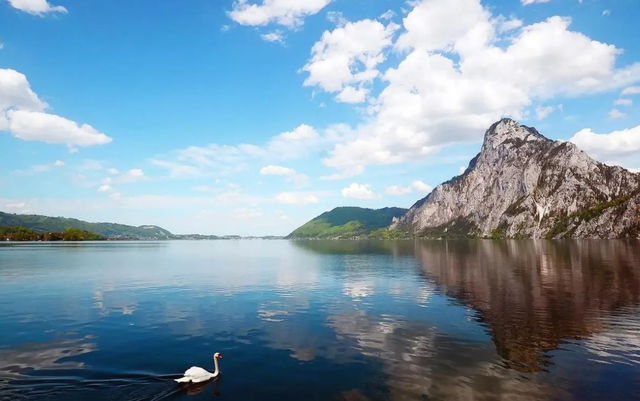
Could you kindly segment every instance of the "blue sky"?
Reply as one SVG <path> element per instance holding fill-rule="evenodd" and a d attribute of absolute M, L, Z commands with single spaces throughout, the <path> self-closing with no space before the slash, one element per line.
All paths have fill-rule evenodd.
<path fill-rule="evenodd" d="M 408 207 L 440 183 L 457 174 L 479 150 L 484 131 L 503 115 L 512 117 L 554 139 L 571 140 L 599 161 L 640 169 L 640 48 L 637 43 L 639 10 L 637 0 L 425 0 L 408 2 L 384 0 L 229 0 L 157 1 L 0 0 L 0 211 L 43 214 L 138 225 L 155 223 L 176 233 L 233 234 L 285 234 L 316 215 L 339 205 Z"/>

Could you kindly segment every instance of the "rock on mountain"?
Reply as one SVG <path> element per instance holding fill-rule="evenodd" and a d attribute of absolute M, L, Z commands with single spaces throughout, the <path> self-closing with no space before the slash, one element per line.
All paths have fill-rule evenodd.
<path fill-rule="evenodd" d="M 511 119 L 502 119 L 491 126 L 486 132 L 480 153 L 472 160 L 464 173 L 436 187 L 430 194 L 413 205 L 405 215 L 393 221 L 389 229 L 402 229 L 417 235 L 431 237 L 558 238 L 640 238 L 640 175 L 617 166 L 609 166 L 594 160 L 572 143 L 547 139 L 534 128 L 522 125 Z"/>

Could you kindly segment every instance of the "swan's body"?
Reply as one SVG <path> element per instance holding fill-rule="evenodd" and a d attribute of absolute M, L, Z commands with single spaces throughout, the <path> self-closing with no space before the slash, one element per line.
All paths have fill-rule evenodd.
<path fill-rule="evenodd" d="M 218 359 L 222 359 L 222 355 L 216 352 L 213 357 L 215 369 L 216 370 L 212 373 L 200 367 L 192 367 L 185 371 L 183 377 L 175 380 L 176 382 L 181 383 L 199 383 L 207 381 L 212 379 L 218 376 L 219 374 Z"/>

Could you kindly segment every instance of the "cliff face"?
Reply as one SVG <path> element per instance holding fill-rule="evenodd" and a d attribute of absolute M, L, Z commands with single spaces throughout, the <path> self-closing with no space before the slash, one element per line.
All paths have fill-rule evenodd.
<path fill-rule="evenodd" d="M 405 215 L 393 221 L 390 228 L 407 230 L 415 234 L 433 237 L 452 236 L 489 236 L 505 238 L 560 238 L 564 237 L 585 238 L 617 238 L 640 237 L 640 175 L 616 166 L 608 166 L 594 160 L 570 142 L 553 141 L 541 135 L 537 130 L 521 125 L 510 119 L 502 119 L 494 124 L 486 131 L 482 149 L 463 174 L 438 186 L 426 197 L 417 202 Z"/>

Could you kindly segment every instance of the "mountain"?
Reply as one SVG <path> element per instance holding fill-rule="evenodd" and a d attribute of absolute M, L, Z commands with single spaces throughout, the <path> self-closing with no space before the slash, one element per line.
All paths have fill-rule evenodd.
<path fill-rule="evenodd" d="M 609 166 L 594 160 L 572 143 L 547 139 L 534 128 L 521 125 L 511 119 L 502 119 L 491 126 L 486 132 L 480 153 L 472 160 L 464 173 L 438 186 L 428 195 L 413 205 L 405 215 L 393 221 L 389 229 L 406 231 L 414 235 L 427 237 L 562 238 L 640 238 L 640 175 L 616 166 Z"/>
<path fill-rule="evenodd" d="M 408 209 L 390 207 L 392 208 L 373 209 L 354 207 L 339 207 L 327 212 L 323 213 L 295 230 L 285 238 L 290 239 L 319 238 L 347 238 L 357 236 L 373 236 L 388 237 L 393 235 L 393 233 L 384 229 L 396 218 L 403 215 Z"/>
<path fill-rule="evenodd" d="M 12 214 L 0 212 L 0 226 L 19 226 L 28 228 L 38 232 L 62 232 L 69 228 L 75 228 L 108 237 L 128 237 L 144 239 L 166 239 L 174 235 L 170 232 L 157 226 L 151 225 L 147 225 L 138 227 L 112 223 L 92 223 L 75 219 L 59 217 L 52 217 L 37 215 Z"/>

